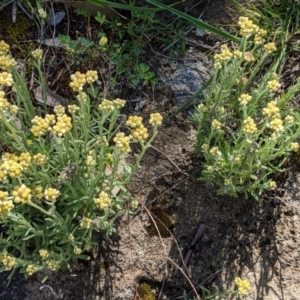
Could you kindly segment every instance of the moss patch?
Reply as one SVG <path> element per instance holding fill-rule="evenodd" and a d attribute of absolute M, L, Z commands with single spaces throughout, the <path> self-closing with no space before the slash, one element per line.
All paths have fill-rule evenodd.
<path fill-rule="evenodd" d="M 152 293 L 152 289 L 150 285 L 144 282 L 144 283 L 139 284 L 138 288 L 137 289 L 137 294 L 134 298 L 134 300 L 155 300 L 156 298 L 154 294 Z"/>
<path fill-rule="evenodd" d="M 31 23 L 30 19 L 23 14 L 17 14 L 16 22 L 14 24 L 12 21 L 12 8 L 9 4 L 1 11 L 0 12 L 0 33 L 3 37 L 4 40 L 11 45 L 17 43 L 22 40 L 26 40 L 27 37 L 29 32 L 29 28 L 31 27 Z"/>

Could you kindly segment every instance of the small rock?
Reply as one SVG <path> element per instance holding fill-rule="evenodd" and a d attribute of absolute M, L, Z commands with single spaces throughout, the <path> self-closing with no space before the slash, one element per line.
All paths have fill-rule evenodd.
<path fill-rule="evenodd" d="M 162 59 L 161 63 L 157 70 L 157 74 L 160 79 L 164 84 L 169 85 L 174 93 L 176 102 L 180 106 L 184 106 L 188 101 L 192 99 L 195 94 L 200 90 L 203 85 L 210 77 L 211 62 L 209 60 L 203 53 L 193 48 L 190 48 L 185 55 L 182 60 L 174 60 L 170 65 L 167 59 Z M 199 102 L 204 98 L 200 94 L 196 99 L 195 103 Z"/>

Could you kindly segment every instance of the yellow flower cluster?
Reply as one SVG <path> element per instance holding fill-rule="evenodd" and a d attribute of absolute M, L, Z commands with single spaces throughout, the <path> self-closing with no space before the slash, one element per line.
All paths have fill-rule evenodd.
<path fill-rule="evenodd" d="M 244 122 L 244 131 L 247 133 L 252 134 L 256 132 L 257 131 L 257 127 L 254 121 L 251 117 L 247 117 L 246 121 L 245 119 Z"/>
<path fill-rule="evenodd" d="M 253 24 L 252 20 L 251 20 L 247 17 L 243 17 L 243 16 L 239 18 L 238 26 L 239 24 L 240 28 L 240 34 L 243 36 L 249 36 L 253 34 L 255 34 L 259 32 L 259 28 L 257 25 Z"/>
<path fill-rule="evenodd" d="M 130 204 L 132 209 L 136 209 L 138 207 L 139 203 L 140 202 L 136 199 L 133 199 L 135 200 L 132 200 Z"/>
<path fill-rule="evenodd" d="M 292 124 L 294 121 L 294 117 L 289 115 L 285 117 L 285 120 L 287 124 Z"/>
<path fill-rule="evenodd" d="M 213 170 L 213 166 L 209 165 L 207 165 L 206 169 L 207 167 L 207 171 L 211 172 Z"/>
<path fill-rule="evenodd" d="M 31 161 L 31 157 L 29 152 L 25 152 L 21 153 L 17 158 L 16 156 L 17 161 L 21 164 L 24 170 L 27 170 Z"/>
<path fill-rule="evenodd" d="M 269 188 L 272 190 L 276 188 L 277 186 L 276 182 L 274 181 L 269 181 L 268 184 Z"/>
<path fill-rule="evenodd" d="M 6 41 L 1 40 L 0 43 L 0 54 L 1 56 L 7 54 L 7 51 L 8 53 L 10 47 L 9 45 L 4 42 Z"/>
<path fill-rule="evenodd" d="M 30 153 L 26 152 L 22 153 L 18 156 L 14 154 L 5 152 L 1 158 L 2 162 L 0 165 L 0 181 L 6 179 L 8 174 L 11 178 L 18 178 L 22 175 L 22 171 L 26 171 L 29 168 L 31 161 L 36 164 L 39 165 L 43 165 L 47 160 L 48 159 L 46 155 L 39 153 L 32 157 L 31 158 Z"/>
<path fill-rule="evenodd" d="M 117 99 L 113 100 L 113 104 L 118 108 L 119 108 L 119 109 L 124 107 L 126 103 L 126 101 L 119 98 L 115 98 Z"/>
<path fill-rule="evenodd" d="M 82 249 L 77 247 L 74 248 L 74 253 L 78 255 L 80 255 L 82 253 Z"/>
<path fill-rule="evenodd" d="M 53 130 L 58 137 L 62 137 L 65 133 L 70 131 L 72 127 L 71 118 L 65 114 L 61 115 L 58 115 L 57 117 L 57 121 L 55 125 L 53 126 Z"/>
<path fill-rule="evenodd" d="M 272 120 L 269 125 L 277 134 L 283 132 L 284 130 L 283 121 L 279 118 L 276 118 L 272 119 Z"/>
<path fill-rule="evenodd" d="M 1 72 L 0 75 L 0 85 L 9 87 L 13 85 L 14 81 L 12 75 L 10 73 L 6 72 Z"/>
<path fill-rule="evenodd" d="M 149 124 L 153 126 L 161 126 L 162 124 L 163 118 L 161 114 L 159 113 L 153 113 L 151 114 L 150 115 Z"/>
<path fill-rule="evenodd" d="M 266 36 L 267 32 L 267 31 L 263 29 L 259 29 L 258 33 L 255 34 L 254 39 L 254 43 L 257 45 L 261 44 L 261 42 L 262 44 L 264 40 L 263 37 Z"/>
<path fill-rule="evenodd" d="M 101 37 L 99 41 L 99 45 L 103 47 L 108 43 L 108 39 L 105 35 L 104 37 Z"/>
<path fill-rule="evenodd" d="M 14 206 L 12 201 L 8 198 L 8 192 L 2 191 L 0 191 L 0 219 L 3 218 L 5 218 L 9 211 L 10 212 L 13 208 Z"/>
<path fill-rule="evenodd" d="M 86 102 L 88 98 L 88 96 L 85 92 L 81 91 L 79 91 L 79 93 L 76 97 L 79 102 Z"/>
<path fill-rule="evenodd" d="M 71 81 L 69 85 L 73 90 L 75 92 L 82 92 L 83 88 L 86 83 L 92 84 L 94 82 L 98 79 L 97 71 L 88 70 L 86 74 L 81 73 L 78 71 L 70 76 Z"/>
<path fill-rule="evenodd" d="M 31 55 L 36 59 L 42 59 L 43 53 L 42 49 L 37 49 L 33 51 L 32 50 Z"/>
<path fill-rule="evenodd" d="M 221 48 L 221 53 L 219 54 L 215 54 L 214 56 L 214 60 L 215 62 L 214 67 L 217 69 L 221 68 L 222 63 L 228 61 L 232 58 L 233 54 L 230 50 L 229 50 L 227 45 L 222 45 Z"/>
<path fill-rule="evenodd" d="M 263 110 L 263 115 L 269 117 L 267 118 L 272 118 L 272 120 L 268 125 L 275 133 L 271 136 L 275 138 L 276 138 L 277 135 L 284 131 L 283 121 L 281 120 L 280 115 L 280 110 L 277 106 L 277 102 L 276 101 L 272 101 L 267 104 L 267 105 Z M 292 123 L 294 120 L 295 119 L 291 116 L 287 116 L 284 120 L 288 123 Z"/>
<path fill-rule="evenodd" d="M 84 217 L 80 222 L 80 227 L 84 228 L 88 228 L 87 229 L 91 227 L 92 219 Z"/>
<path fill-rule="evenodd" d="M 53 110 L 56 115 L 59 116 L 63 116 L 65 113 L 65 108 L 61 105 L 56 105 Z"/>
<path fill-rule="evenodd" d="M 207 111 L 207 107 L 202 103 L 201 103 L 196 107 L 202 112 L 206 112 Z"/>
<path fill-rule="evenodd" d="M 64 108 L 60 106 L 56 107 L 57 116 L 47 114 L 44 118 L 36 116 L 33 118 L 31 122 L 33 125 L 30 130 L 35 135 L 33 136 L 38 136 L 46 134 L 48 132 L 53 131 L 58 137 L 62 137 L 65 133 L 70 131 L 72 127 L 71 120 L 71 118 L 65 114 L 63 114 Z"/>
<path fill-rule="evenodd" d="M 114 111 L 115 107 L 112 101 L 107 99 L 104 99 L 98 107 L 101 111 L 108 113 L 110 113 Z"/>
<path fill-rule="evenodd" d="M 243 57 L 243 53 L 241 51 L 237 50 L 236 49 L 233 53 L 233 57 L 237 59 L 241 59 Z"/>
<path fill-rule="evenodd" d="M 277 49 L 274 42 L 270 42 L 272 43 L 268 43 L 264 45 L 264 49 L 267 53 L 271 53 L 277 50 Z"/>
<path fill-rule="evenodd" d="M 116 99 L 111 101 L 112 100 L 104 99 L 98 107 L 98 108 L 104 112 L 109 113 L 113 112 L 116 108 L 119 109 L 125 106 L 126 102 L 127 101 L 117 98 Z"/>
<path fill-rule="evenodd" d="M 29 201 L 30 201 L 32 196 L 31 193 L 31 189 L 27 187 L 23 184 L 20 186 L 15 186 L 13 191 L 11 191 L 11 195 L 12 195 L 14 199 L 12 200 L 16 203 L 21 203 L 25 204 Z"/>
<path fill-rule="evenodd" d="M 136 116 L 129 116 L 126 122 L 126 126 L 127 125 L 132 128 L 138 128 L 142 126 L 143 126 L 143 122 L 142 124 L 143 119 L 142 117 Z"/>
<path fill-rule="evenodd" d="M 218 156 L 221 155 L 221 152 L 220 152 L 218 147 L 213 147 L 210 149 L 210 153 L 214 156 Z"/>
<path fill-rule="evenodd" d="M 83 88 L 87 81 L 86 80 L 86 75 L 81 73 L 78 70 L 76 73 L 71 75 L 70 77 L 71 81 L 69 85 L 73 90 L 75 92 L 79 92 L 83 90 Z"/>
<path fill-rule="evenodd" d="M 278 107 L 277 108 L 277 103 L 276 101 L 272 101 L 268 103 L 266 108 L 263 109 L 263 115 L 268 117 L 273 118 L 280 116 L 280 111 Z"/>
<path fill-rule="evenodd" d="M 235 156 L 233 160 L 235 161 L 233 162 L 239 163 L 241 161 L 241 157 L 239 156 Z"/>
<path fill-rule="evenodd" d="M 45 118 L 39 117 L 40 116 L 35 116 L 31 121 L 31 122 L 33 125 L 30 130 L 34 135 L 34 136 L 38 136 L 43 135 L 52 130 L 52 126 L 55 125 L 56 122 L 55 115 L 52 115 L 46 114 Z"/>
<path fill-rule="evenodd" d="M 44 196 L 43 188 L 40 186 L 38 186 L 32 189 L 32 197 L 38 199 L 42 199 Z"/>
<path fill-rule="evenodd" d="M 29 275 L 30 275 L 34 274 L 37 270 L 36 266 L 31 264 L 27 266 L 26 271 L 28 274 Z"/>
<path fill-rule="evenodd" d="M 5 152 L 1 157 L 2 161 L 6 161 L 11 160 L 18 161 L 18 157 L 17 155 L 13 153 Z"/>
<path fill-rule="evenodd" d="M 279 78 L 279 77 L 277 73 L 273 72 L 271 75 L 271 79 L 273 80 L 277 80 L 278 82 Z"/>
<path fill-rule="evenodd" d="M 238 292 L 240 295 L 244 295 L 247 294 L 248 291 L 250 291 L 250 284 L 247 280 L 243 280 L 239 277 L 237 277 L 236 279 L 235 277 L 235 282 L 237 286 L 238 290 Z"/>
<path fill-rule="evenodd" d="M 19 109 L 18 106 L 14 105 L 10 105 L 10 109 L 9 107 L 10 112 L 12 115 L 16 115 L 16 113 L 17 113 Z"/>
<path fill-rule="evenodd" d="M 18 108 L 16 105 L 11 105 L 5 97 L 5 95 L 4 91 L 0 91 L 0 110 L 4 113 L 8 113 L 8 112 L 13 115 L 17 114 Z"/>
<path fill-rule="evenodd" d="M 50 270 L 55 271 L 57 268 L 57 264 L 55 260 L 51 260 L 47 261 L 47 266 Z"/>
<path fill-rule="evenodd" d="M 45 164 L 46 163 L 48 159 L 46 155 L 39 153 L 38 153 L 34 155 L 32 159 L 32 162 L 37 165 L 41 166 Z"/>
<path fill-rule="evenodd" d="M 51 188 L 45 189 L 44 194 L 45 199 L 48 201 L 54 201 L 59 197 L 60 193 L 60 191 L 54 188 L 53 188 L 49 187 Z"/>
<path fill-rule="evenodd" d="M 70 241 L 74 241 L 74 239 L 75 239 L 73 234 L 69 234 L 68 237 L 68 238 Z"/>
<path fill-rule="evenodd" d="M 20 156 L 19 156 L 7 152 L 2 155 L 1 160 L 2 158 L 2 163 L 0 166 L 0 181 L 5 180 L 7 175 L 8 175 L 12 178 L 17 178 L 21 176 L 22 171 L 27 169 L 29 166 L 30 161 L 31 163 L 31 157 L 29 153 L 27 152 L 21 153 Z"/>
<path fill-rule="evenodd" d="M 221 124 L 218 120 L 214 119 L 212 122 L 211 127 L 215 129 L 220 129 L 221 128 Z"/>
<path fill-rule="evenodd" d="M 228 186 L 232 184 L 232 180 L 230 179 L 225 179 L 224 183 L 227 187 Z"/>
<path fill-rule="evenodd" d="M 299 143 L 297 142 L 292 142 L 290 146 L 290 149 L 295 152 L 297 152 L 299 149 Z"/>
<path fill-rule="evenodd" d="M 80 109 L 77 105 L 68 105 L 68 109 L 69 113 L 74 114 Z"/>
<path fill-rule="evenodd" d="M 280 85 L 277 79 L 273 79 L 273 80 L 267 82 L 267 87 L 270 91 L 275 92 L 280 88 Z"/>
<path fill-rule="evenodd" d="M 120 133 L 117 133 L 113 140 L 115 142 L 116 146 L 116 148 L 120 150 L 123 153 L 129 153 L 131 151 L 129 143 L 130 141 L 130 137 L 125 135 L 123 132 L 118 132 Z"/>
<path fill-rule="evenodd" d="M 247 93 L 243 94 L 238 98 L 238 100 L 242 106 L 248 105 L 246 104 L 250 101 L 251 101 L 252 98 L 251 95 L 250 95 Z"/>
<path fill-rule="evenodd" d="M 128 125 L 131 129 L 131 133 L 130 137 L 134 142 L 138 142 L 145 141 L 149 136 L 147 128 L 145 127 L 144 126 L 142 122 L 143 121 L 142 117 L 136 116 L 129 116 L 128 120 L 126 121 L 126 125 Z"/>
<path fill-rule="evenodd" d="M 39 250 L 39 253 L 42 259 L 44 259 L 48 258 L 49 254 L 50 253 L 46 250 L 44 249 L 40 249 L 42 250 Z"/>
<path fill-rule="evenodd" d="M 109 145 L 107 140 L 106 136 L 101 136 L 99 137 L 98 137 L 96 142 L 98 146 L 103 147 L 107 147 Z"/>
<path fill-rule="evenodd" d="M 86 161 L 86 165 L 90 167 L 94 167 L 96 165 L 96 161 L 94 159 L 92 155 L 88 155 Z"/>
<path fill-rule="evenodd" d="M 246 62 L 251 63 L 249 62 L 254 62 L 255 60 L 255 59 L 254 55 L 250 52 L 245 52 L 244 54 L 244 58 Z"/>
<path fill-rule="evenodd" d="M 108 206 L 111 205 L 112 201 L 107 193 L 102 191 L 99 195 L 99 197 L 93 201 L 95 202 L 95 203 L 99 205 L 100 209 L 103 209 Z"/>
<path fill-rule="evenodd" d="M 0 169 L 1 171 L 0 176 L 0 180 L 5 180 L 7 177 L 8 174 L 11 178 L 18 178 L 20 177 L 23 170 L 23 168 L 21 164 L 16 161 L 12 159 L 5 161 L 1 164 Z"/>
<path fill-rule="evenodd" d="M 2 55 L 4 56 L 0 56 L 0 67 L 1 69 L 6 71 L 7 70 L 11 67 L 17 66 L 15 65 L 17 64 L 15 60 L 15 59 L 12 58 L 8 55 Z"/>
<path fill-rule="evenodd" d="M 87 70 L 86 77 L 87 83 L 91 84 L 98 80 L 98 78 L 97 71 L 89 70 L 88 72 Z"/>
<path fill-rule="evenodd" d="M 15 83 L 14 82 L 12 75 L 8 72 L 10 68 L 16 66 L 17 64 L 15 60 L 8 53 L 10 46 L 7 44 L 2 40 L 0 42 L 0 70 L 4 71 L 0 73 L 0 86 L 11 86 Z M 4 97 L 4 95 L 0 95 L 0 99 Z"/>
<path fill-rule="evenodd" d="M 38 10 L 38 14 L 42 19 L 46 19 L 47 18 L 47 14 L 45 10 L 43 8 L 39 8 Z"/>
<path fill-rule="evenodd" d="M 2 110 L 4 112 L 8 111 L 8 110 L 10 106 L 10 104 L 5 97 L 5 95 L 4 91 L 0 91 L 0 110 Z"/>
<path fill-rule="evenodd" d="M 133 142 L 142 142 L 146 140 L 149 136 L 147 128 L 142 125 L 143 126 L 141 126 L 137 128 L 132 129 L 131 132 L 130 138 L 131 138 Z"/>
<path fill-rule="evenodd" d="M 6 254 L 8 253 L 1 253 L 0 256 L 0 261 L 3 265 L 5 270 L 8 271 L 10 271 L 12 269 L 16 262 L 16 259 L 13 257 Z"/>

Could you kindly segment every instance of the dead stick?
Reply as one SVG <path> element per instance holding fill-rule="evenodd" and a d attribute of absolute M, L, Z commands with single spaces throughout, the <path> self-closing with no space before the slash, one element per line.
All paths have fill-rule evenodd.
<path fill-rule="evenodd" d="M 155 147 L 151 145 L 150 147 L 157 151 L 158 152 L 166 157 L 173 166 L 175 166 L 176 169 L 183 174 L 187 176 L 191 176 L 190 175 L 182 171 L 169 157 L 165 154 Z"/>
<path fill-rule="evenodd" d="M 199 227 L 193 240 L 189 246 L 188 249 L 189 249 L 184 259 L 183 264 L 181 267 L 186 274 L 190 277 L 187 267 L 189 261 L 192 254 L 192 249 L 191 249 L 196 243 L 201 236 L 203 234 L 207 227 L 204 223 L 200 223 Z"/>

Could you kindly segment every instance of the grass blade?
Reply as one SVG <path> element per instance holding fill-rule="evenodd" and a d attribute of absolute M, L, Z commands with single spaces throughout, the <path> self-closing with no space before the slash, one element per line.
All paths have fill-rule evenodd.
<path fill-rule="evenodd" d="M 104 0 L 87 0 L 88 2 L 101 6 L 107 6 L 113 8 L 128 10 L 133 11 L 140 11 L 153 12 L 162 10 L 162 8 L 156 8 L 142 7 L 138 7 L 138 6 L 122 4 Z"/>
<path fill-rule="evenodd" d="M 224 38 L 229 39 L 236 42 L 240 42 L 240 38 L 234 36 L 226 32 L 206 23 L 184 13 L 171 7 L 158 2 L 154 0 L 147 0 L 147 2 L 156 6 L 162 9 L 165 9 L 188 21 L 192 24 L 197 27 L 215 34 Z"/>

